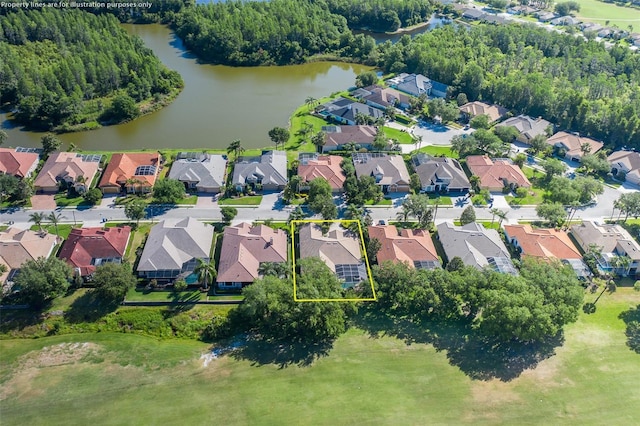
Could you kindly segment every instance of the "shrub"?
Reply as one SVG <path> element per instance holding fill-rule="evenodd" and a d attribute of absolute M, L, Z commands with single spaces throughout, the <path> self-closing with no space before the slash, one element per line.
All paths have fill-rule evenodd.
<path fill-rule="evenodd" d="M 527 188 L 522 187 L 518 187 L 515 191 L 517 198 L 524 198 L 528 195 L 528 191 Z"/>
<path fill-rule="evenodd" d="M 176 280 L 173 285 L 174 291 L 179 292 L 184 291 L 187 289 L 188 285 L 185 280 L 181 279 L 177 280 Z"/>
<path fill-rule="evenodd" d="M 640 292 L 640 280 L 639 280 L 634 283 L 634 290 Z"/>

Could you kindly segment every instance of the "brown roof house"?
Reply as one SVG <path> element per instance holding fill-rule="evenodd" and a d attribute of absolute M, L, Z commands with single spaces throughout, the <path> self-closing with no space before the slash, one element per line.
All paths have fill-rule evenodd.
<path fill-rule="evenodd" d="M 101 156 L 91 155 L 86 155 L 70 152 L 57 152 L 51 154 L 48 158 L 35 180 L 34 186 L 37 191 L 52 192 L 56 192 L 60 189 L 60 185 L 63 181 L 67 186 L 73 186 L 77 193 L 84 193 L 90 186 L 96 174 L 99 170 Z"/>
<path fill-rule="evenodd" d="M 8 270 L 0 276 L 0 282 L 3 283 L 3 292 L 11 289 L 13 278 L 20 268 L 22 264 L 30 260 L 35 260 L 39 258 L 47 258 L 50 256 L 60 239 L 53 234 L 43 233 L 27 230 L 22 230 L 15 228 L 10 228 L 5 231 L 0 231 L 0 264 L 5 265 Z"/>
<path fill-rule="evenodd" d="M 214 231 L 212 226 L 200 222 L 194 218 L 189 217 L 184 219 L 167 219 L 152 227 L 146 242 L 138 264 L 137 271 L 139 276 L 144 278 L 167 282 L 183 278 L 189 285 L 197 281 L 194 271 L 198 263 L 198 259 L 209 262 Z"/>
<path fill-rule="evenodd" d="M 589 146 L 589 153 L 594 154 L 602 148 L 604 144 L 587 137 L 582 137 L 577 134 L 569 133 L 563 131 L 555 134 L 547 140 L 547 143 L 554 147 L 560 156 L 564 156 L 566 159 L 580 162 L 583 155 L 582 146 L 585 144 Z"/>
<path fill-rule="evenodd" d="M 362 148 L 370 149 L 377 133 L 376 127 L 368 125 L 355 125 L 351 126 L 346 125 L 342 126 L 323 126 L 322 131 L 326 134 L 325 139 L 325 143 L 322 147 L 322 152 L 325 152 L 343 149 L 346 144 L 354 143 L 356 151 Z"/>
<path fill-rule="evenodd" d="M 234 226 L 225 227 L 222 243 L 217 279 L 218 287 L 223 288 L 241 288 L 260 278 L 259 269 L 261 263 L 268 262 L 283 263 L 287 262 L 287 237 L 285 232 L 280 229 L 275 230 L 265 225 L 253 226 L 248 223 L 244 222 Z"/>
<path fill-rule="evenodd" d="M 364 176 L 373 176 L 379 186 L 381 186 L 383 192 L 409 192 L 410 188 L 410 177 L 406 165 L 402 156 L 398 155 L 391 155 L 375 153 L 356 153 L 352 155 L 357 178 Z"/>
<path fill-rule="evenodd" d="M 470 182 L 460 164 L 456 159 L 441 157 L 432 157 L 423 153 L 419 153 L 412 157 L 412 161 L 416 172 L 420 179 L 422 189 L 421 192 L 432 193 L 462 193 L 467 192 L 470 188 Z"/>
<path fill-rule="evenodd" d="M 490 123 L 500 120 L 509 111 L 503 107 L 478 101 L 473 102 L 469 102 L 459 107 L 461 114 L 465 120 L 467 120 L 478 115 L 488 115 Z"/>
<path fill-rule="evenodd" d="M 471 156 L 467 157 L 467 165 L 472 174 L 480 177 L 480 188 L 492 191 L 501 191 L 503 187 L 507 186 L 512 188 L 519 187 L 529 188 L 531 184 L 520 168 L 512 163 L 510 159 L 497 159 L 493 160 L 486 156 Z"/>
<path fill-rule="evenodd" d="M 384 110 L 389 106 L 404 109 L 410 108 L 410 96 L 395 89 L 376 85 L 372 85 L 364 88 L 358 89 L 352 93 L 353 96 L 362 101 L 368 105 Z"/>
<path fill-rule="evenodd" d="M 61 259 L 65 260 L 75 271 L 77 275 L 86 278 L 90 278 L 95 271 L 96 267 L 109 262 L 121 263 L 131 234 L 131 229 L 128 225 L 122 227 L 102 228 L 98 227 L 88 228 L 74 228 L 64 243 L 58 256 Z"/>
<path fill-rule="evenodd" d="M 571 227 L 571 233 L 584 252 L 588 251 L 591 244 L 596 245 L 600 250 L 600 254 L 597 259 L 598 269 L 605 273 L 612 272 L 625 276 L 637 276 L 640 268 L 640 246 L 627 230 L 620 225 L 616 224 L 602 224 L 585 220 L 581 225 L 575 225 Z M 628 262 L 618 262 L 618 257 L 626 257 Z"/>
<path fill-rule="evenodd" d="M 533 138 L 539 135 L 546 135 L 546 130 L 551 124 L 550 122 L 541 118 L 534 119 L 525 115 L 521 115 L 514 117 L 512 117 L 498 124 L 498 126 L 510 126 L 514 127 L 519 131 L 519 135 L 516 140 L 523 143 L 529 144 Z"/>
<path fill-rule="evenodd" d="M 316 154 L 309 154 L 301 153 L 299 159 L 298 174 L 306 184 L 316 178 L 324 178 L 330 185 L 333 192 L 342 192 L 344 182 L 346 178 L 340 164 L 344 157 L 333 155 L 320 156 Z"/>
<path fill-rule="evenodd" d="M 618 178 L 637 185 L 640 185 L 640 153 L 632 151 L 617 151 L 608 156 L 608 160 L 611 165 L 613 174 Z"/>
<path fill-rule="evenodd" d="M 394 225 L 387 225 L 385 226 L 368 226 L 369 238 L 375 238 L 380 242 L 381 247 L 377 254 L 377 258 L 378 264 L 385 261 L 400 262 L 406 262 L 410 267 L 429 269 L 440 268 L 441 266 L 434 244 L 428 231 L 424 230 L 419 230 L 401 229 L 400 235 Z"/>
<path fill-rule="evenodd" d="M 368 279 L 366 266 L 361 249 L 361 241 L 349 231 L 340 227 L 339 223 L 333 222 L 326 235 L 323 234 L 321 226 L 315 223 L 305 224 L 299 227 L 299 251 L 301 259 L 313 257 L 318 257 L 335 273 L 345 288 L 350 287 L 364 280 Z"/>
<path fill-rule="evenodd" d="M 579 250 L 574 245 L 566 232 L 553 229 L 533 228 L 529 225 L 504 225 L 506 239 L 524 255 L 549 260 L 557 259 L 570 264 L 578 276 L 585 278 L 591 275 L 587 266 L 582 260 L 582 256 Z"/>
<path fill-rule="evenodd" d="M 0 174 L 9 174 L 21 178 L 29 177 L 37 167 L 39 159 L 39 154 L 35 152 L 18 152 L 16 149 L 0 148 Z"/>
<path fill-rule="evenodd" d="M 159 174 L 161 166 L 161 155 L 157 152 L 152 152 L 148 153 L 119 153 L 113 154 L 100 182 L 99 187 L 104 193 L 146 193 L 151 191 Z"/>

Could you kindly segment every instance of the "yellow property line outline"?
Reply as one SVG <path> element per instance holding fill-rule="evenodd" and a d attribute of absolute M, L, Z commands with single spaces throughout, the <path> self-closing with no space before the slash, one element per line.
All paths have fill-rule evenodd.
<path fill-rule="evenodd" d="M 377 298 L 374 287 L 371 269 L 365 247 L 361 222 L 358 220 L 342 220 L 338 219 L 334 220 L 310 219 L 304 220 L 292 220 L 290 224 L 290 231 L 292 239 L 291 251 L 292 255 L 292 267 L 293 289 L 293 297 L 295 302 L 349 302 L 372 301 L 377 301 Z M 361 250 L 364 258 L 368 276 L 371 287 L 373 298 L 355 298 L 333 299 L 328 298 L 308 299 L 297 299 L 296 269 L 295 242 L 295 234 L 294 230 L 296 224 L 315 223 L 324 223 L 327 222 L 331 222 L 345 224 L 356 222 L 358 227 L 361 245 Z"/>

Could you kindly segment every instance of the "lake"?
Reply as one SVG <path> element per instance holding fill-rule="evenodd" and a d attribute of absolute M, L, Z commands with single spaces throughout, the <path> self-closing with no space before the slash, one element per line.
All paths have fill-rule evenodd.
<path fill-rule="evenodd" d="M 240 139 L 246 148 L 258 148 L 272 144 L 266 132 L 276 126 L 286 126 L 291 113 L 310 96 L 318 98 L 353 86 L 356 75 L 371 68 L 355 64 L 320 62 L 292 66 L 239 68 L 199 64 L 193 56 L 187 52 L 182 43 L 167 27 L 158 24 L 146 25 L 124 24 L 124 28 L 130 33 L 140 36 L 166 66 L 179 72 L 184 79 L 185 89 L 171 105 L 151 114 L 121 125 L 104 127 L 93 131 L 62 134 L 58 136 L 66 144 L 73 142 L 78 148 L 89 150 L 107 150 L 181 148 L 226 148 L 233 139 Z M 42 133 L 25 131 L 15 127 L 7 118 L 7 114 L 0 114 L 0 125 L 9 135 L 6 146 L 39 146 Z"/>

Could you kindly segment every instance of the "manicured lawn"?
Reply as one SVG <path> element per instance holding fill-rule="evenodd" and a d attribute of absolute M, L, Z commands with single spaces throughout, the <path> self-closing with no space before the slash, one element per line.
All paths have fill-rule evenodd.
<path fill-rule="evenodd" d="M 640 401 L 640 355 L 626 347 L 625 322 L 618 315 L 640 303 L 640 295 L 629 288 L 620 288 L 614 294 L 603 294 L 593 315 L 581 314 L 577 322 L 567 327 L 562 345 L 555 347 L 550 355 L 521 372 L 518 362 L 505 365 L 477 348 L 469 348 L 451 329 L 429 334 L 435 345 L 407 337 L 407 341 L 374 331 L 377 324 L 371 324 L 371 333 L 353 327 L 311 365 L 287 363 L 285 356 L 252 347 L 210 361 L 206 368 L 200 356 L 212 348 L 209 344 L 183 339 L 159 339 L 132 334 L 94 333 L 0 341 L 0 381 L 2 385 L 2 425 L 102 424 L 133 424 L 152 418 L 154 423 L 177 424 L 209 424 L 213 418 L 217 424 L 292 424 L 335 425 L 337 419 L 348 419 L 349 424 L 545 424 L 564 425 L 587 424 L 637 424 L 637 408 Z M 491 373 L 502 368 L 513 375 L 502 381 Z M 594 301 L 595 295 L 588 294 L 585 300 Z"/>
<path fill-rule="evenodd" d="M 528 195 L 523 198 L 518 198 L 511 195 L 505 196 L 505 200 L 511 205 L 535 205 L 542 204 L 544 200 L 544 196 L 547 190 L 533 186 L 529 190 Z"/>
<path fill-rule="evenodd" d="M 322 126 L 328 125 L 328 122 L 318 117 L 310 115 L 310 111 L 313 111 L 313 108 L 305 104 L 296 109 L 290 118 L 289 125 L 290 136 L 289 140 L 285 145 L 286 149 L 303 152 L 315 152 L 316 148 L 310 141 L 311 134 L 304 140 L 299 133 L 305 123 L 311 124 L 313 127 L 313 134 L 321 130 Z M 317 105 L 327 102 L 332 98 L 328 97 L 319 99 L 316 103 Z"/>
<path fill-rule="evenodd" d="M 406 132 L 393 128 L 384 126 L 383 130 L 387 138 L 391 139 L 396 140 L 401 144 L 411 144 L 415 142 L 413 138 L 410 133 Z"/>
<path fill-rule="evenodd" d="M 445 196 L 438 196 L 434 194 L 429 194 L 430 203 L 435 205 L 437 200 L 438 205 L 442 206 L 445 205 L 453 205 L 452 198 L 453 197 Z"/>
<path fill-rule="evenodd" d="M 245 197 L 219 199 L 218 203 L 220 205 L 259 205 L 262 200 L 262 196 L 244 196 Z"/>
<path fill-rule="evenodd" d="M 78 223 L 76 226 L 69 224 L 59 224 L 57 227 L 58 232 L 58 236 L 59 236 L 65 239 L 67 238 L 71 230 L 75 227 L 82 227 L 82 223 Z M 55 235 L 56 231 L 56 227 L 53 225 L 43 224 L 41 228 L 51 234 Z M 40 228 L 36 225 L 32 225 L 30 229 L 37 232 Z"/>
<path fill-rule="evenodd" d="M 82 196 L 72 197 L 67 197 L 67 193 L 59 193 L 53 196 L 57 206 L 62 207 L 73 206 L 86 205 L 90 205 L 86 202 Z"/>
<path fill-rule="evenodd" d="M 459 158 L 458 154 L 452 151 L 450 147 L 446 146 L 438 146 L 430 145 L 432 146 L 427 146 L 420 148 L 417 152 L 427 153 L 433 156 L 438 156 L 443 155 L 450 158 Z"/>
<path fill-rule="evenodd" d="M 616 25 L 621 29 L 628 30 L 628 26 L 632 25 L 637 32 L 640 27 L 640 9 L 620 6 L 610 3 L 606 3 L 599 0 L 580 0 L 579 3 L 581 8 L 577 15 L 577 17 L 585 21 L 589 21 L 596 22 L 603 26 L 609 21 L 608 26 Z"/>
<path fill-rule="evenodd" d="M 391 199 L 383 198 L 383 199 L 379 201 L 374 203 L 374 201 L 372 200 L 370 200 L 364 203 L 364 205 L 377 206 L 390 206 L 392 205 L 392 201 Z"/>
<path fill-rule="evenodd" d="M 125 205 L 129 203 L 134 200 L 140 200 L 147 204 L 163 204 L 154 198 L 147 196 L 138 196 L 129 194 L 131 195 L 116 198 L 115 205 Z M 187 196 L 179 200 L 174 204 L 178 205 L 195 205 L 197 202 L 197 195 L 187 195 Z"/>
<path fill-rule="evenodd" d="M 206 293 L 202 293 L 198 289 L 185 291 L 176 293 L 170 290 L 163 291 L 165 290 L 152 291 L 141 288 L 132 288 L 127 294 L 125 299 L 128 301 L 143 301 L 166 302 L 170 302 L 178 300 L 187 300 L 191 301 L 204 300 L 206 297 Z"/>
<path fill-rule="evenodd" d="M 142 244 L 149 232 L 153 224 L 146 223 L 138 224 L 138 228 L 134 231 L 130 237 L 129 244 L 126 250 L 125 255 L 125 260 L 126 260 L 133 264 L 135 261 L 137 256 L 136 253 L 137 250 Z"/>

